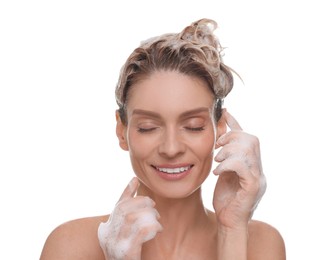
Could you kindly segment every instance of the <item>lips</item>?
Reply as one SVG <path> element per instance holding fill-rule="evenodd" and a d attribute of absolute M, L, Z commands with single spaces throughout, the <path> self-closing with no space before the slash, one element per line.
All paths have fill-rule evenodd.
<path fill-rule="evenodd" d="M 193 166 L 194 165 L 190 165 L 186 164 L 185 165 L 181 165 L 171 166 L 168 165 L 164 166 L 152 166 L 156 171 L 159 176 L 164 179 L 170 181 L 178 180 L 182 179 L 190 173 Z"/>

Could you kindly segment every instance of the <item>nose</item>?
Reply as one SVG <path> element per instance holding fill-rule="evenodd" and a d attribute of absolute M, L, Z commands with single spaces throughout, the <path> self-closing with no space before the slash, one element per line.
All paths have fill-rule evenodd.
<path fill-rule="evenodd" d="M 165 156 L 168 158 L 173 158 L 185 152 L 185 148 L 186 148 L 184 141 L 183 143 L 183 138 L 180 134 L 180 131 L 174 128 L 170 129 L 168 129 L 163 133 L 161 142 L 158 149 L 159 153 L 163 156 Z"/>

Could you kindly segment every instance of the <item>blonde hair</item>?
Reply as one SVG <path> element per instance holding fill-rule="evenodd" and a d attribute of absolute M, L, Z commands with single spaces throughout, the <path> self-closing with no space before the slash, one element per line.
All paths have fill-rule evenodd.
<path fill-rule="evenodd" d="M 133 51 L 122 68 L 115 92 L 116 97 L 116 101 L 119 107 L 119 112 L 122 122 L 126 124 L 126 111 L 125 106 L 127 102 L 129 89 L 137 82 L 144 79 L 154 72 L 161 70 L 177 71 L 190 76 L 197 77 L 205 81 L 208 85 L 215 97 L 216 121 L 221 117 L 221 105 L 222 101 L 229 93 L 233 87 L 233 71 L 223 63 L 222 53 L 223 49 L 213 30 L 217 29 L 217 24 L 214 20 L 208 19 L 201 19 L 188 26 L 180 33 L 170 33 L 148 39 L 142 42 L 140 46 Z"/>

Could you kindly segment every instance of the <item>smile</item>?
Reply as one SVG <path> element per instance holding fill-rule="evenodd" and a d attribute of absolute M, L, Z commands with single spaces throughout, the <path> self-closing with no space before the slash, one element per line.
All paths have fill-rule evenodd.
<path fill-rule="evenodd" d="M 159 167 L 155 167 L 158 171 L 169 174 L 178 174 L 189 170 L 192 166 L 192 165 L 188 166 L 182 167 L 171 168 Z"/>

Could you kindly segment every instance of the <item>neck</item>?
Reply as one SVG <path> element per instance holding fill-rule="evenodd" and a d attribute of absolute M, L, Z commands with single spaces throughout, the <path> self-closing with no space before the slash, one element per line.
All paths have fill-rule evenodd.
<path fill-rule="evenodd" d="M 163 227 L 163 231 L 156 236 L 153 240 L 149 242 L 150 246 L 164 245 L 172 250 L 186 242 L 190 243 L 187 239 L 196 237 L 194 235 L 198 234 L 207 230 L 212 230 L 211 226 L 215 223 L 212 222 L 212 214 L 204 207 L 202 199 L 201 188 L 198 189 L 193 193 L 187 197 L 178 199 L 166 198 L 159 196 L 146 187 L 141 185 L 138 192 L 138 195 L 148 196 L 155 201 L 157 210 L 161 216 L 159 221 Z"/>

